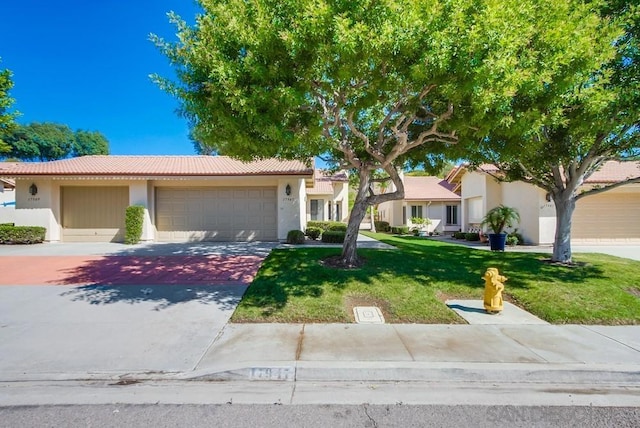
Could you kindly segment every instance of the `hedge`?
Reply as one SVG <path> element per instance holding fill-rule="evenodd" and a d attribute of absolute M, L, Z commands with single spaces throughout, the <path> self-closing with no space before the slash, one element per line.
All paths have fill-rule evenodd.
<path fill-rule="evenodd" d="M 383 221 L 375 221 L 374 224 L 375 228 L 377 232 L 388 232 L 391 230 L 389 222 Z"/>
<path fill-rule="evenodd" d="M 126 208 L 125 219 L 125 244 L 136 244 L 141 240 L 144 217 L 144 207 L 140 205 L 133 205 Z"/>
<path fill-rule="evenodd" d="M 0 228 L 0 244 L 28 244 L 41 243 L 44 241 L 46 233 L 46 228 L 33 226 L 20 226 L 2 225 Z"/>
<path fill-rule="evenodd" d="M 287 241 L 285 241 L 289 244 L 304 244 L 305 240 L 305 233 L 300 230 L 290 230 L 287 235 Z"/>
<path fill-rule="evenodd" d="M 343 231 L 331 230 L 326 230 L 322 235 L 322 239 L 321 237 L 322 242 L 327 243 L 338 243 L 340 244 L 344 242 L 346 234 L 347 233 Z"/>
<path fill-rule="evenodd" d="M 458 231 L 453 233 L 453 238 L 456 239 L 466 239 L 466 233 L 464 232 Z"/>
<path fill-rule="evenodd" d="M 330 230 L 346 231 L 347 226 L 345 223 L 333 221 L 307 221 L 307 228 L 312 227 L 319 228 L 323 230 L 323 231 Z"/>
<path fill-rule="evenodd" d="M 315 227 L 307 227 L 305 233 L 306 231 L 306 234 L 310 239 L 315 240 L 319 238 L 323 231 L 321 228 Z"/>
<path fill-rule="evenodd" d="M 480 234 L 477 232 L 467 232 L 469 233 L 465 233 L 465 239 L 468 241 L 480 241 Z"/>
<path fill-rule="evenodd" d="M 391 232 L 394 234 L 404 235 L 409 233 L 409 227 L 407 226 L 395 226 L 391 227 Z"/>

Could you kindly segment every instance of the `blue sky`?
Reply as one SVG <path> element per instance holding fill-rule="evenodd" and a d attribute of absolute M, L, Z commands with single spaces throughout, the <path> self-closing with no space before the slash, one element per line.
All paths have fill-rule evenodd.
<path fill-rule="evenodd" d="M 166 13 L 172 10 L 191 23 L 199 9 L 194 0 L 108 0 L 98 1 L 61 0 L 3 0 L 0 30 L 0 69 L 7 68 L 13 72 L 14 87 L 10 94 L 16 101 L 13 107 L 21 112 L 18 123 L 51 122 L 66 124 L 73 129 L 100 131 L 110 142 L 111 154 L 194 154 L 193 147 L 189 140 L 187 123 L 175 113 L 177 101 L 159 89 L 148 77 L 152 72 L 173 78 L 174 74 L 167 60 L 147 38 L 152 32 L 168 40 L 175 39 L 175 29 L 168 21 Z"/>

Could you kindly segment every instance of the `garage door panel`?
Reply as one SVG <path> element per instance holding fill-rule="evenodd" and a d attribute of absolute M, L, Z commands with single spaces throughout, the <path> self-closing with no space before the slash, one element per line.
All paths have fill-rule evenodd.
<path fill-rule="evenodd" d="M 257 188 L 222 188 L 172 189 L 158 188 L 156 191 L 158 240 L 169 241 L 232 241 L 277 240 L 277 205 L 275 199 L 277 193 L 275 188 Z"/>
<path fill-rule="evenodd" d="M 129 201 L 129 189 L 125 186 L 108 187 L 104 186 L 62 186 L 61 191 L 61 219 L 63 240 L 68 242 L 79 241 L 119 242 L 124 240 L 125 214 Z"/>
<path fill-rule="evenodd" d="M 635 240 L 640 239 L 640 194 L 628 193 L 602 193 L 580 199 L 577 203 L 572 220 L 572 240 L 595 241 Z"/>

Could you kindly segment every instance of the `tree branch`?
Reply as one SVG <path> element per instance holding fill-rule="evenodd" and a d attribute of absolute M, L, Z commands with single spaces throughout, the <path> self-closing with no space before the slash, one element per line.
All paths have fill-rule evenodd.
<path fill-rule="evenodd" d="M 606 186 L 600 187 L 596 187 L 589 190 L 584 191 L 575 196 L 576 201 L 585 197 L 596 194 L 605 192 L 624 185 L 632 183 L 640 183 L 640 177 L 634 177 L 636 178 L 631 178 L 615 183 Z"/>

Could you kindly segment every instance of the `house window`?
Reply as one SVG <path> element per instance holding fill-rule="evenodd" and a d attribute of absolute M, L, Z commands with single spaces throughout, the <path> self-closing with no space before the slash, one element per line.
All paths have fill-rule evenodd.
<path fill-rule="evenodd" d="M 418 206 L 412 205 L 411 208 L 411 217 L 414 218 L 423 218 L 422 211 L 423 206 Z"/>
<path fill-rule="evenodd" d="M 458 206 L 456 205 L 447 205 L 446 208 L 446 224 L 449 225 L 457 225 L 459 224 L 458 219 Z"/>
<path fill-rule="evenodd" d="M 341 204 L 337 203 L 335 205 L 335 214 L 336 212 L 335 219 L 337 221 L 341 221 L 342 217 L 341 218 L 340 205 Z"/>
<path fill-rule="evenodd" d="M 328 203 L 328 220 L 332 220 L 332 203 L 330 200 Z"/>
<path fill-rule="evenodd" d="M 311 199 L 310 202 L 310 214 L 311 220 L 315 220 L 320 221 L 324 220 L 323 211 L 323 200 L 315 199 Z"/>

